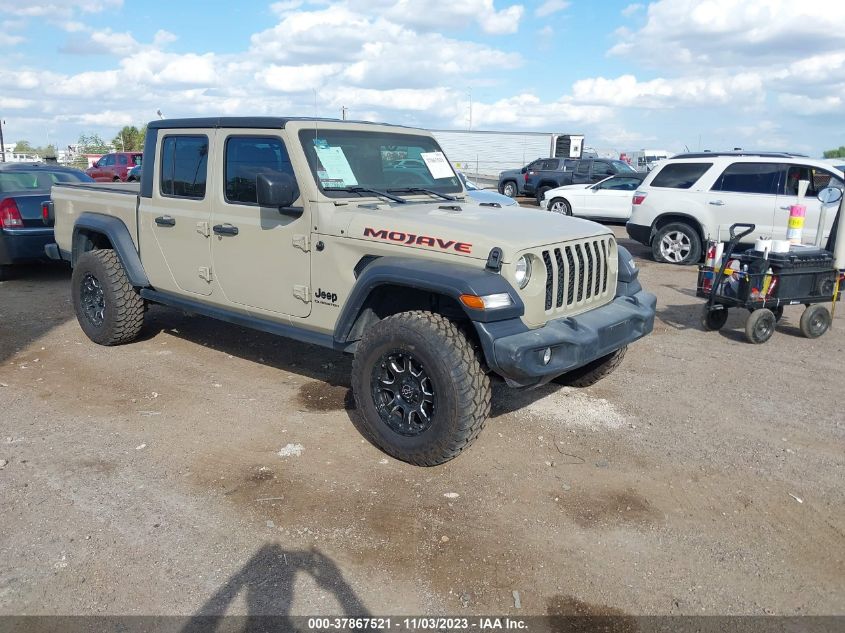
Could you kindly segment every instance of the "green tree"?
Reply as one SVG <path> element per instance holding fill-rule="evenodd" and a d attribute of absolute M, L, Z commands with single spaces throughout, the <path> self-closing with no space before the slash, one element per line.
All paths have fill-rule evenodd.
<path fill-rule="evenodd" d="M 845 146 L 841 146 L 837 149 L 828 150 L 823 153 L 824 158 L 845 158 Z"/>
<path fill-rule="evenodd" d="M 35 149 L 28 140 L 20 140 L 16 142 L 14 148 L 14 152 L 19 153 L 35 153 Z"/>
<path fill-rule="evenodd" d="M 98 134 L 87 135 L 83 133 L 79 137 L 78 141 L 80 153 L 87 154 L 104 154 L 109 152 L 112 148 L 106 144 Z"/>
<path fill-rule="evenodd" d="M 146 130 L 145 126 L 139 129 L 134 126 L 124 126 L 118 133 L 112 141 L 112 145 L 118 150 L 123 151 L 139 151 L 143 149 L 144 137 Z"/>

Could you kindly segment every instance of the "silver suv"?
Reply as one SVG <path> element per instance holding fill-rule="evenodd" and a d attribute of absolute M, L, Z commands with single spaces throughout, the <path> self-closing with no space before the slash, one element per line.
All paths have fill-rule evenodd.
<path fill-rule="evenodd" d="M 821 207 L 816 195 L 822 188 L 833 186 L 845 190 L 844 173 L 825 161 L 783 153 L 729 153 L 681 154 L 663 162 L 648 175 L 632 197 L 632 215 L 627 224 L 627 232 L 631 238 L 651 248 L 655 261 L 687 265 L 700 262 L 706 240 L 727 240 L 730 225 L 739 222 L 756 224 L 756 230 L 744 240 L 751 243 L 761 235 L 783 240 L 786 235 L 790 206 L 797 202 L 798 182 L 806 179 L 810 184 L 802 203 L 807 207 L 804 232 L 804 242 L 815 241 Z M 824 236 L 829 234 L 835 213 L 827 214 Z"/>

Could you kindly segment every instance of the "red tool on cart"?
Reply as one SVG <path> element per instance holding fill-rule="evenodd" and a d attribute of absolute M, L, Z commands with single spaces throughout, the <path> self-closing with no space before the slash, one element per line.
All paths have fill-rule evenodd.
<path fill-rule="evenodd" d="M 840 189 L 831 187 L 821 191 L 818 196 L 823 204 L 841 203 L 825 249 L 798 245 L 783 253 L 763 252 L 752 249 L 734 257 L 734 250 L 741 239 L 755 230 L 755 224 L 735 224 L 730 227 L 730 238 L 721 261 L 709 262 L 699 268 L 697 296 L 708 298 L 702 313 L 702 324 L 705 330 L 712 331 L 721 329 L 727 321 L 729 308 L 736 307 L 747 309 L 750 313 L 745 325 L 746 339 L 752 343 L 765 343 L 774 334 L 777 321 L 781 318 L 785 305 L 805 305 L 800 321 L 800 331 L 808 338 L 818 338 L 829 329 L 845 276 L 845 226 L 841 221 L 845 200 Z M 821 239 L 821 225 L 819 231 L 819 243 Z"/>

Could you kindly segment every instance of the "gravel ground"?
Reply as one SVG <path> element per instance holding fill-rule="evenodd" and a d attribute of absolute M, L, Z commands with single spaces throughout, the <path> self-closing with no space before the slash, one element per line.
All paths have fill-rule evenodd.
<path fill-rule="evenodd" d="M 631 347 L 621 369 L 591 389 L 549 388 L 522 393 L 496 386 L 492 418 L 469 452 L 440 468 L 415 468 L 388 458 L 361 438 L 350 423 L 349 359 L 327 351 L 160 307 L 152 307 L 142 341 L 117 348 L 101 348 L 86 340 L 71 313 L 67 270 L 29 267 L 0 289 L 0 614 L 314 614 L 318 613 L 467 614 L 845 614 L 845 418 L 842 414 L 844 323 L 841 311 L 829 333 L 813 342 L 799 336 L 799 308 L 790 308 L 768 345 L 745 344 L 738 312 L 720 334 L 701 331 L 694 269 L 654 264 L 641 248 L 622 239 L 640 259 L 643 284 L 659 296 L 655 333 Z"/>

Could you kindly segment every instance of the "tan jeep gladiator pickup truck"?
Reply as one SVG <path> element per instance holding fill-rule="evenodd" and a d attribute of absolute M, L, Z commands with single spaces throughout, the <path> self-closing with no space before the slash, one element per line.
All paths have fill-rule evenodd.
<path fill-rule="evenodd" d="M 357 407 L 356 424 L 366 437 L 390 455 L 417 465 L 436 465 L 457 456 L 476 438 L 490 413 L 491 377 L 500 376 L 512 387 L 531 387 L 551 381 L 589 385 L 616 368 L 628 344 L 652 331 L 656 297 L 642 290 L 634 261 L 608 229 L 596 223 L 533 210 L 474 203 L 430 132 L 382 124 L 299 118 L 243 117 L 153 121 L 147 129 L 140 185 L 112 184 L 55 185 L 46 210 L 48 224 L 54 221 L 56 243 L 46 246 L 49 255 L 72 264 L 72 299 L 80 326 L 92 341 L 107 346 L 133 341 L 141 331 L 146 304 L 158 303 L 355 355 L 351 379 Z"/>

